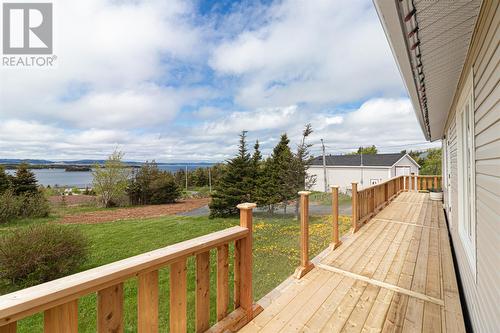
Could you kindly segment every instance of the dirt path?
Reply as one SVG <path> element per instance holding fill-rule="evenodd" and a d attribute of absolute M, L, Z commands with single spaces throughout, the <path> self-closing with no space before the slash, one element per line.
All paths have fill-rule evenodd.
<path fill-rule="evenodd" d="M 61 218 L 60 223 L 69 224 L 74 223 L 87 224 L 91 224 L 109 222 L 127 219 L 136 219 L 156 217 L 179 214 L 178 213 L 190 211 L 204 206 L 208 204 L 210 198 L 202 198 L 200 199 L 186 199 L 173 204 L 153 205 L 129 208 L 118 208 L 118 209 L 89 212 L 67 215 Z"/>

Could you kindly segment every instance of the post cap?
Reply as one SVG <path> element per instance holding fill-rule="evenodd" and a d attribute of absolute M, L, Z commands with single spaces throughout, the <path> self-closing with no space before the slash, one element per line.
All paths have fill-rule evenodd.
<path fill-rule="evenodd" d="M 332 185 L 331 188 L 339 188 L 339 185 Z"/>
<path fill-rule="evenodd" d="M 306 196 L 311 194 L 311 192 L 309 191 L 299 191 L 298 194 L 301 195 L 306 195 Z"/>
<path fill-rule="evenodd" d="M 237 205 L 237 208 L 240 209 L 246 210 L 255 208 L 257 206 L 256 203 L 242 203 Z"/>

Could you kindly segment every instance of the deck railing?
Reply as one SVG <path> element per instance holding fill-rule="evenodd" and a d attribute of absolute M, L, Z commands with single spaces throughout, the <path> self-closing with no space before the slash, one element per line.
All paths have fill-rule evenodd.
<path fill-rule="evenodd" d="M 251 320 L 259 309 L 253 303 L 252 280 L 252 210 L 256 204 L 240 204 L 240 225 L 116 262 L 5 295 L 0 297 L 0 333 L 15 333 L 18 320 L 40 312 L 44 312 L 44 331 L 52 333 L 70 333 L 78 331 L 78 298 L 93 293 L 97 293 L 97 332 L 123 332 L 123 284 L 127 279 L 137 278 L 138 282 L 138 332 L 158 332 L 159 296 L 159 285 L 158 276 L 160 268 L 170 267 L 170 332 L 187 332 L 187 258 L 194 255 L 196 264 L 195 322 L 196 332 L 219 332 L 238 329 Z M 217 323 L 210 328 L 210 250 L 217 249 L 217 274 L 216 305 Z M 229 300 L 229 246 L 230 242 L 235 242 L 234 261 L 234 310 L 228 314 Z"/>
<path fill-rule="evenodd" d="M 376 214 L 395 198 L 399 193 L 405 190 L 405 185 L 403 176 L 397 176 L 381 183 L 359 190 L 357 188 L 357 183 L 352 183 L 352 226 L 353 232 L 359 231 L 360 226 Z"/>
<path fill-rule="evenodd" d="M 423 191 L 432 189 L 436 189 L 440 190 L 442 187 L 441 183 L 442 179 L 442 175 L 411 175 L 409 176 L 405 176 L 405 189 L 411 191 Z"/>
<path fill-rule="evenodd" d="M 352 223 L 352 233 L 358 231 L 361 226 L 385 207 L 403 191 L 428 190 L 432 188 L 436 189 L 440 189 L 441 176 L 435 175 L 415 175 L 405 176 L 397 176 L 378 184 L 359 190 L 356 182 L 352 182 L 352 215 L 351 219 Z M 309 259 L 309 234 L 308 230 L 309 196 L 310 192 L 304 191 L 299 192 L 300 200 L 300 264 L 296 270 L 294 276 L 299 279 L 309 272 L 314 266 Z M 332 186 L 332 233 L 330 249 L 334 250 L 342 244 L 339 233 L 338 216 L 339 212 L 338 205 L 338 198 L 339 186 Z"/>

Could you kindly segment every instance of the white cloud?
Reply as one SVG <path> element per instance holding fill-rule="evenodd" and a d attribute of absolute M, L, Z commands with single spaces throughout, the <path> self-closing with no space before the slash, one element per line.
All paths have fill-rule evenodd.
<path fill-rule="evenodd" d="M 264 154 L 270 154 L 281 133 L 287 133 L 291 140 L 291 147 L 295 149 L 305 124 L 310 122 L 314 130 L 311 140 L 314 154 L 320 154 L 320 138 L 324 139 L 328 153 L 345 153 L 359 146 L 375 145 L 385 152 L 396 152 L 406 148 L 419 148 L 410 144 L 424 141 L 408 99 L 373 99 L 364 103 L 357 109 L 339 114 L 330 112 L 310 113 L 298 106 L 264 109 L 246 112 L 233 112 L 196 126 L 189 128 L 177 128 L 167 132 L 147 133 L 135 130 L 94 128 L 75 130 L 71 130 L 32 121 L 12 120 L 0 124 L 0 157 L 20 157 L 66 159 L 75 159 L 74 151 L 78 152 L 78 157 L 95 158 L 103 158 L 117 147 L 123 150 L 128 160 L 187 161 L 221 161 L 235 154 L 238 141 L 238 135 L 241 130 L 248 130 L 249 146 L 258 138 L 261 143 Z M 424 144 L 419 147 L 426 147 L 430 145 Z"/>
<path fill-rule="evenodd" d="M 231 134 L 241 132 L 242 130 L 255 131 L 278 129 L 286 128 L 292 124 L 297 113 L 297 106 L 293 105 L 287 107 L 265 108 L 249 112 L 235 112 L 231 113 L 222 119 L 214 122 L 207 123 L 203 126 L 203 130 L 205 133 L 216 134 Z"/>
<path fill-rule="evenodd" d="M 0 69 L 0 157 L 69 159 L 80 158 L 103 158 L 117 146 L 124 150 L 130 160 L 155 159 L 159 161 L 192 160 L 220 161 L 234 155 L 241 130 L 249 130 L 249 141 L 260 140 L 265 154 L 269 154 L 281 133 L 288 132 L 294 148 L 306 123 L 311 123 L 315 131 L 311 139 L 318 153 L 320 139 L 324 138 L 330 152 L 344 152 L 359 145 L 393 146 L 424 141 L 408 99 L 392 99 L 388 97 L 401 95 L 403 87 L 372 4 L 364 0 L 278 1 L 268 6 L 260 4 L 256 7 L 245 4 L 233 5 L 231 13 L 215 22 L 210 18 L 199 18 L 193 3 L 180 0 L 122 1 L 83 0 L 55 2 L 55 52 L 58 56 L 57 67 L 52 69 Z M 346 108 L 342 103 L 355 104 L 366 100 L 358 109 Z M 384 151 L 399 151 L 397 146 Z"/>
<path fill-rule="evenodd" d="M 204 39 L 203 32 L 191 22 L 192 7 L 186 2 L 178 0 L 165 1 L 111 1 L 87 0 L 83 1 L 61 1 L 54 4 L 55 40 L 56 68 L 47 69 L 27 68 L 2 68 L 0 84 L 0 119 L 11 117 L 66 122 L 73 126 L 93 126 L 106 127 L 121 126 L 134 127 L 155 125 L 159 120 L 165 122 L 173 118 L 182 106 L 200 95 L 199 89 L 170 86 L 154 82 L 167 82 L 172 79 L 172 64 L 161 59 L 191 61 L 196 62 L 203 58 L 204 48 L 198 47 Z"/>
<path fill-rule="evenodd" d="M 274 5 L 268 10 L 266 23 L 258 29 L 246 30 L 235 37 L 227 40 L 214 50 L 210 63 L 213 68 L 223 74 L 240 76 L 243 81 L 236 96 L 238 102 L 249 107 L 284 105 L 306 102 L 313 103 L 342 103 L 377 94 L 399 95 L 402 91 L 402 85 L 386 40 L 372 5 L 364 0 L 312 1 L 301 1 L 287 0 Z"/>

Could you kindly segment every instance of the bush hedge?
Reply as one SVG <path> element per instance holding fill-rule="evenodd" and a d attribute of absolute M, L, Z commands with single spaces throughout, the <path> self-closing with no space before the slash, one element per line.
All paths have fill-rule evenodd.
<path fill-rule="evenodd" d="M 88 241 L 79 230 L 71 227 L 48 224 L 41 224 L 15 230 L 0 237 L 0 278 L 9 280 L 11 284 L 21 287 L 27 287 L 45 282 L 77 272 L 86 259 L 88 252 Z"/>
<path fill-rule="evenodd" d="M 5 223 L 16 218 L 37 217 L 45 217 L 49 215 L 50 211 L 50 207 L 48 201 L 44 195 L 40 192 L 32 193 L 27 193 L 16 196 L 12 190 L 8 190 L 1 194 L 0 195 L 0 223 Z"/>

